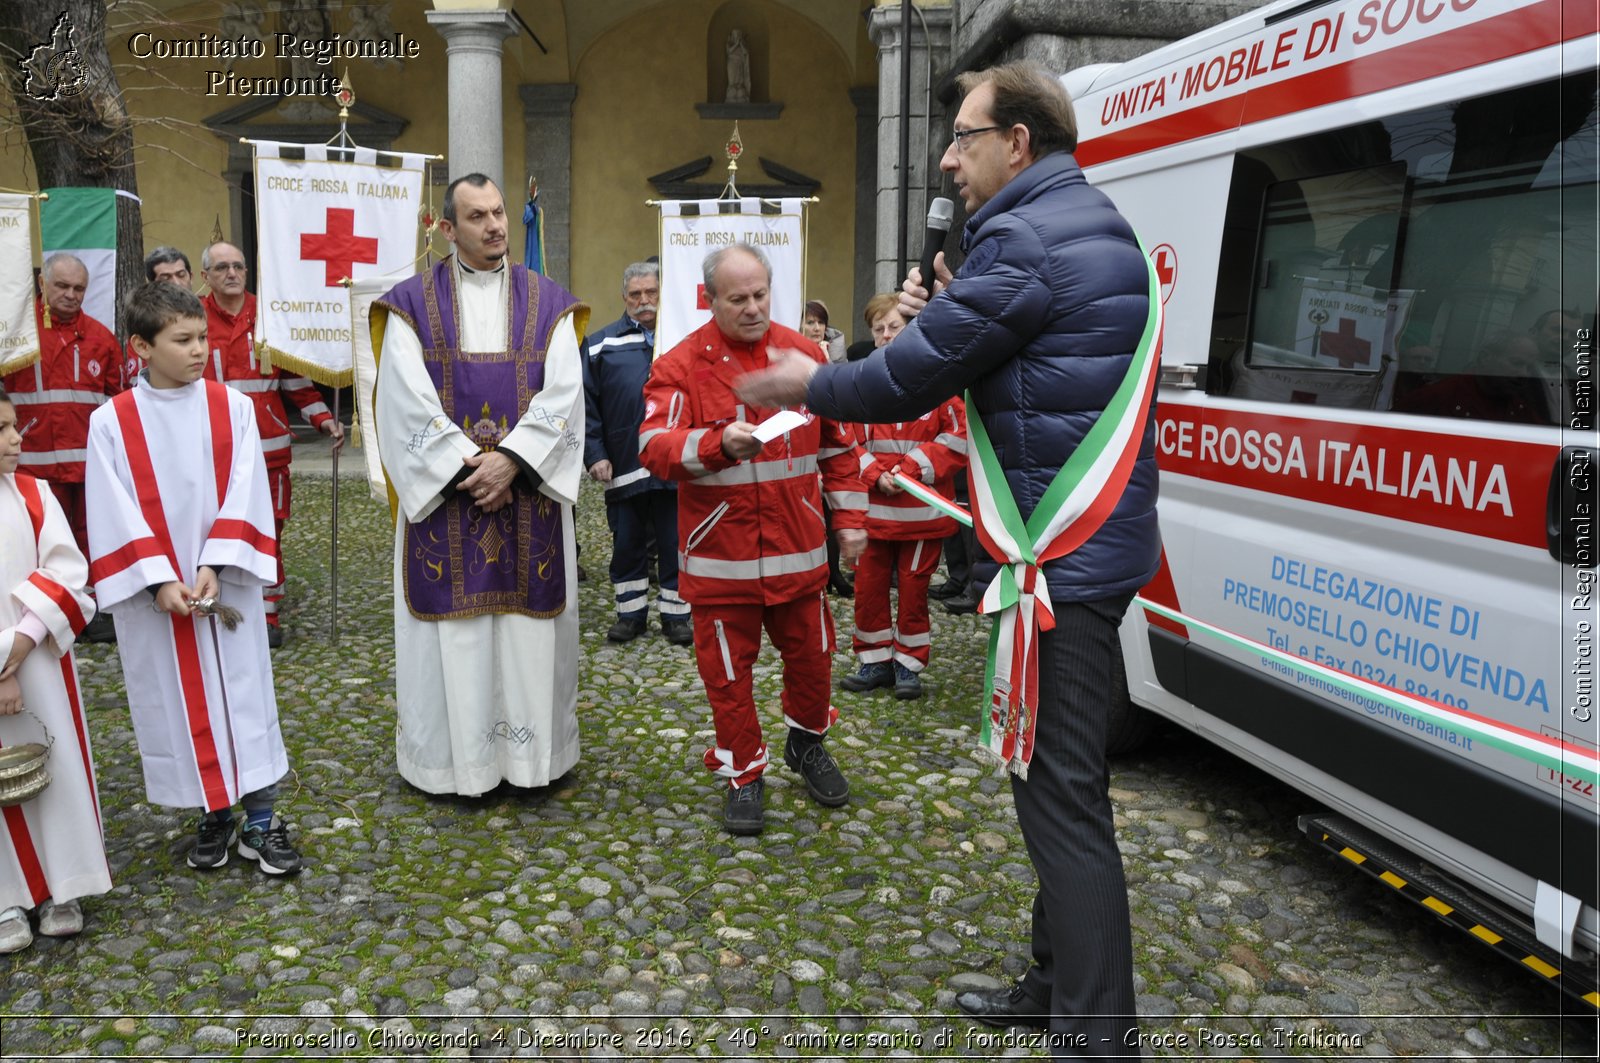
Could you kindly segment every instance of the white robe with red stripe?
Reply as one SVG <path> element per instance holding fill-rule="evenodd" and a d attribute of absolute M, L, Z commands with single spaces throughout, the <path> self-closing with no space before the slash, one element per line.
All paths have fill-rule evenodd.
<path fill-rule="evenodd" d="M 93 600 L 86 595 L 87 567 L 61 509 L 46 484 L 26 476 L 0 475 L 0 662 L 8 656 L 18 632 L 35 638 L 36 648 L 25 657 L 18 674 L 25 708 L 40 720 L 55 740 L 46 765 L 53 779 L 43 794 L 0 812 L 0 909 L 16 906 L 32 909 L 47 898 L 60 902 L 108 892 L 112 886 L 104 850 L 93 765 L 72 650 L 75 637 L 94 612 Z M 24 714 L 0 717 L 0 747 L 44 741 L 39 722 Z"/>
<path fill-rule="evenodd" d="M 223 809 L 286 775 L 287 760 L 278 724 L 261 589 L 275 581 L 274 526 L 260 441 L 251 400 L 213 381 L 199 381 L 176 389 L 156 389 L 142 376 L 137 386 L 96 411 L 90 422 L 86 485 L 92 576 L 100 606 L 114 616 L 127 694 L 150 802 L 168 806 Z M 205 616 L 178 617 L 153 610 L 153 588 L 177 579 L 192 587 L 201 564 L 217 570 L 221 599 L 244 616 L 234 631 Z"/>

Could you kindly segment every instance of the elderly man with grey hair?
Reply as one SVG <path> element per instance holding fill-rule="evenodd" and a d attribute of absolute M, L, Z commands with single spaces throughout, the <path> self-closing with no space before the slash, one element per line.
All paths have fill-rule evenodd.
<path fill-rule="evenodd" d="M 650 261 L 627 265 L 622 278 L 623 316 L 583 341 L 586 414 L 585 464 L 591 477 L 605 486 L 607 517 L 613 540 L 610 573 L 615 595 L 617 618 L 606 634 L 609 641 L 625 644 L 647 630 L 650 560 L 655 556 L 658 582 L 657 604 L 663 635 L 675 645 L 687 645 L 694 641 L 689 606 L 678 593 L 676 484 L 651 475 L 638 460 L 638 432 L 644 416 L 643 392 L 653 361 L 659 294 L 659 267 Z"/>
<path fill-rule="evenodd" d="M 680 587 L 695 610 L 694 651 L 714 721 L 716 740 L 703 763 L 726 784 L 723 825 L 733 835 L 754 835 L 764 829 L 764 773 L 770 759 L 754 700 L 753 672 L 764 628 L 783 660 L 782 713 L 787 732 L 781 754 L 814 801 L 828 808 L 847 804 L 850 787 L 823 742 L 838 713 L 830 703 L 833 627 L 824 592 L 829 573 L 822 503 L 825 486 L 842 557 L 852 561 L 865 546 L 866 496 L 853 426 L 805 413 L 759 431 L 779 407 L 743 403 L 733 391 L 741 376 L 768 366 L 770 350 L 789 348 L 820 364 L 827 360 L 819 345 L 770 319 L 772 268 L 759 249 L 741 243 L 707 255 L 703 276 L 713 318 L 656 361 L 645 389 L 645 416 L 639 437 L 640 460 L 653 474 L 679 482 Z"/>

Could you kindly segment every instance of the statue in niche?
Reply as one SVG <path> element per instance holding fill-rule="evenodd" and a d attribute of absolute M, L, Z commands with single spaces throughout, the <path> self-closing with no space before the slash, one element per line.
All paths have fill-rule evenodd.
<path fill-rule="evenodd" d="M 750 103 L 751 83 L 749 50 L 742 29 L 735 28 L 730 32 L 726 47 L 727 83 L 724 103 Z"/>
<path fill-rule="evenodd" d="M 380 41 L 393 39 L 396 33 L 392 20 L 390 3 L 351 7 L 351 29 L 350 36 L 356 39 Z M 380 68 L 400 64 L 399 58 L 383 57 L 370 60 L 373 66 Z"/>
<path fill-rule="evenodd" d="M 263 43 L 262 27 L 264 12 L 256 3 L 246 0 L 246 2 L 230 2 L 226 7 L 218 25 L 218 35 L 229 40 Z M 224 68 L 231 71 L 238 59 L 232 56 L 223 60 Z"/>

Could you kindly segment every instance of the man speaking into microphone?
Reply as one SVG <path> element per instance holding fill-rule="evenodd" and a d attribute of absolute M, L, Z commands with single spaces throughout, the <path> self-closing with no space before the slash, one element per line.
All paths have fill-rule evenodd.
<path fill-rule="evenodd" d="M 976 575 L 987 583 L 1003 559 L 1011 577 L 991 586 L 983 602 L 1002 635 L 1037 639 L 1037 675 L 1010 675 L 996 687 L 991 718 L 999 750 L 1009 763 L 1019 824 L 1040 883 L 1033 907 L 1032 968 L 1010 989 L 960 992 L 956 1004 L 985 1024 L 1048 1027 L 1054 1057 L 1137 1058 L 1137 1031 L 1126 886 L 1114 836 L 1105 749 L 1118 625 L 1135 592 L 1155 574 L 1160 555 L 1151 387 L 1113 411 L 1106 409 L 1126 379 L 1149 380 L 1160 301 L 1150 299 L 1149 266 L 1129 225 L 1105 196 L 1088 185 L 1075 159 L 1076 125 L 1070 100 L 1057 81 L 1032 64 L 1012 63 L 958 78 L 964 97 L 940 168 L 951 176 L 969 214 L 961 240 L 966 259 L 953 278 L 938 259 L 931 299 L 918 272 L 905 283 L 901 309 L 915 319 L 889 344 L 860 362 L 834 366 L 778 356 L 772 369 L 746 377 L 737 392 L 747 401 L 769 406 L 804 401 L 815 413 L 848 421 L 893 422 L 914 418 L 968 389 L 972 497 L 980 538 L 991 557 Z M 1105 417 L 1125 460 L 1094 462 L 1083 481 L 1094 492 L 1090 504 L 1074 513 L 1046 493 L 1068 460 L 1101 445 L 1089 430 Z M 1043 506 L 1050 539 L 1031 542 L 1033 564 L 1008 545 Z M 1010 653 L 995 661 L 997 678 L 1010 671 Z"/>

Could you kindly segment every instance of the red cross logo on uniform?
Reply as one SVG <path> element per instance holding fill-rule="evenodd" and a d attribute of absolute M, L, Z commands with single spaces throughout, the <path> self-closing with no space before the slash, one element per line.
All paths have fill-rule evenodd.
<path fill-rule="evenodd" d="M 326 208 L 325 231 L 317 234 L 305 233 L 301 235 L 300 251 L 302 260 L 320 260 L 325 262 L 325 284 L 330 287 L 337 287 L 341 280 L 352 276 L 353 263 L 377 263 L 378 238 L 356 236 L 354 232 L 354 210 L 349 208 Z"/>
<path fill-rule="evenodd" d="M 1152 251 L 1151 256 L 1159 281 L 1162 301 L 1165 305 L 1175 287 L 1177 271 L 1177 257 L 1175 249 L 1169 244 L 1163 243 Z"/>

